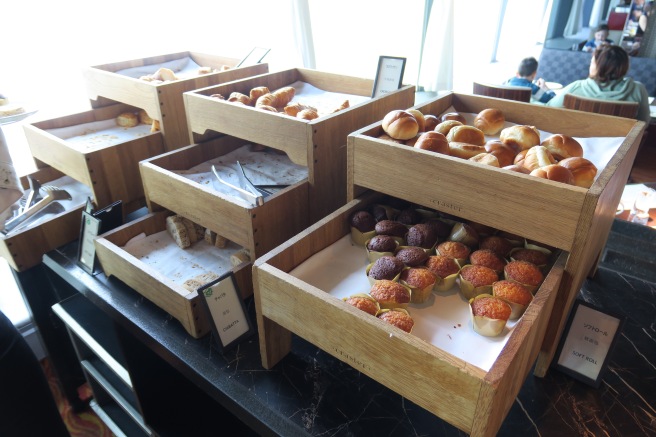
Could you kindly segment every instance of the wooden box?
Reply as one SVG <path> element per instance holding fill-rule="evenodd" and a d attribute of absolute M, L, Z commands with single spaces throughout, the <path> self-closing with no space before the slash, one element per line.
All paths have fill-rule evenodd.
<path fill-rule="evenodd" d="M 24 271 L 41 263 L 42 256 L 46 253 L 79 238 L 82 212 L 85 205 L 84 199 L 76 206 L 57 214 L 52 218 L 37 225 L 28 225 L 21 230 L 5 235 L 0 235 L 0 256 L 6 259 L 11 267 L 18 272 Z M 44 167 L 29 175 L 45 185 L 66 175 L 50 167 Z M 20 179 L 25 191 L 30 186 L 26 175 Z"/>
<path fill-rule="evenodd" d="M 185 92 L 268 72 L 268 64 L 263 64 L 234 68 L 240 60 L 218 56 L 187 51 L 182 52 L 88 67 L 83 70 L 88 92 L 93 107 L 105 106 L 112 101 L 128 104 L 144 110 L 154 119 L 159 120 L 167 151 L 191 144 L 182 94 Z M 155 73 L 160 67 L 170 68 L 179 76 L 179 80 L 157 84 L 138 79 L 141 76 Z M 231 69 L 200 75 L 189 67 L 196 65 L 203 67 L 210 67 L 214 70 L 221 70 L 225 65 Z"/>
<path fill-rule="evenodd" d="M 450 93 L 444 96 L 414 107 L 426 114 L 440 115 L 452 108 L 456 111 L 475 114 L 486 108 L 496 107 L 503 110 L 507 121 L 534 126 L 543 131 L 578 137 L 616 137 L 621 144 L 604 168 L 600 169 L 592 186 L 588 189 L 567 185 L 471 162 L 457 158 L 423 151 L 377 139 L 383 132 L 380 122 L 353 133 L 349 138 L 349 199 L 355 198 L 368 189 L 398 197 L 519 235 L 569 252 L 562 282 L 535 371 L 536 375 L 543 376 L 549 367 L 570 308 L 586 276 L 595 270 L 598 259 L 607 239 L 620 198 L 645 128 L 645 123 L 640 121 L 472 95 Z"/>
<path fill-rule="evenodd" d="M 380 119 L 390 110 L 406 108 L 414 104 L 415 86 L 405 86 L 382 97 L 371 99 L 373 80 L 350 77 L 305 69 L 296 68 L 252 77 L 233 82 L 185 93 L 184 97 L 189 125 L 195 142 L 201 142 L 220 133 L 244 139 L 286 152 L 292 161 L 309 168 L 310 197 L 310 221 L 315 222 L 346 202 L 346 141 L 349 133 Z M 360 102 L 344 110 L 309 121 L 257 109 L 253 107 L 239 105 L 209 97 L 213 94 L 220 94 L 228 98 L 233 91 L 248 95 L 251 89 L 260 86 L 266 86 L 272 91 L 298 82 L 308 84 L 327 93 L 336 93 L 362 97 Z"/>
<path fill-rule="evenodd" d="M 565 254 L 560 254 L 523 316 L 508 335 L 507 340 L 487 370 L 433 343 L 402 331 L 344 302 L 340 299 L 290 273 L 309 258 L 327 248 L 337 258 L 341 249 L 333 249 L 338 240 L 347 247 L 354 246 L 343 240 L 350 237 L 349 216 L 375 202 L 381 195 L 369 191 L 254 262 L 253 274 L 261 353 L 264 367 L 271 368 L 290 351 L 292 333 L 296 334 L 460 429 L 473 435 L 494 436 L 505 417 L 535 360 L 562 274 Z M 472 329 L 465 320 L 456 330 L 455 321 L 450 318 L 446 321 L 449 335 L 442 335 L 442 342 L 458 341 L 459 329 Z M 364 262 L 366 258 L 364 248 L 358 247 Z M 443 297 L 436 296 L 434 305 Z"/>
<path fill-rule="evenodd" d="M 168 211 L 158 211 L 126 224 L 96 238 L 94 242 L 98 259 L 106 275 L 116 277 L 177 319 L 191 336 L 198 338 L 210 331 L 210 321 L 200 305 L 198 292 L 190 292 L 182 286 L 129 253 L 123 248 L 128 241 L 142 233 L 147 236 L 166 230 L 166 217 L 172 213 Z M 251 263 L 242 263 L 233 269 L 231 265 L 217 265 L 213 269 L 218 275 L 232 269 L 244 298 L 252 294 Z M 190 272 L 188 277 L 193 277 L 196 273 Z M 200 241 L 195 244 L 205 244 Z M 218 272 L 219 267 L 224 271 Z M 175 244 L 171 238 L 171 244 Z"/>
<path fill-rule="evenodd" d="M 105 138 L 109 136 L 102 134 L 102 130 L 84 135 L 87 126 L 94 126 L 98 123 L 108 124 L 121 113 L 128 111 L 133 112 L 138 109 L 122 104 L 116 104 L 54 119 L 24 125 L 25 134 L 32 154 L 40 167 L 44 163 L 79 181 L 91 188 L 97 206 L 103 207 L 117 200 L 123 200 L 125 213 L 137 209 L 144 205 L 144 194 L 138 166 L 139 161 L 163 153 L 164 149 L 161 132 L 150 133 L 149 128 L 143 125 L 125 130 L 126 140 L 115 144 L 106 142 Z M 84 144 L 74 143 L 63 138 L 70 134 L 61 135 L 67 130 L 76 131 L 73 135 L 87 137 L 89 142 Z M 130 129 L 141 129 L 136 133 L 130 135 Z"/>
<path fill-rule="evenodd" d="M 197 182 L 175 172 L 177 170 L 188 170 L 198 165 L 223 156 L 234 150 L 248 146 L 246 141 L 229 136 L 225 136 L 166 153 L 141 162 L 140 167 L 147 201 L 151 211 L 165 208 L 191 220 L 246 248 L 256 257 L 261 255 L 309 226 L 308 213 L 308 184 L 307 177 L 285 188 L 266 198 L 264 204 L 260 206 L 252 205 L 242 200 L 216 190 L 210 185 Z"/>

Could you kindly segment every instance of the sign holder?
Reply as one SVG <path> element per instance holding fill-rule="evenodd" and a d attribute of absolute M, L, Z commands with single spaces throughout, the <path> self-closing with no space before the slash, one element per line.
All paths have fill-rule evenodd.
<path fill-rule="evenodd" d="M 78 266 L 79 266 L 88 273 L 92 275 L 99 273 L 94 241 L 96 237 L 113 229 L 122 224 L 123 220 L 122 211 L 122 201 L 115 202 L 95 212 L 90 198 L 88 199 L 85 208 L 82 212 L 77 261 Z"/>
<path fill-rule="evenodd" d="M 380 56 L 376 75 L 372 92 L 372 99 L 400 89 L 402 85 L 405 66 L 407 58 L 384 56 Z"/>

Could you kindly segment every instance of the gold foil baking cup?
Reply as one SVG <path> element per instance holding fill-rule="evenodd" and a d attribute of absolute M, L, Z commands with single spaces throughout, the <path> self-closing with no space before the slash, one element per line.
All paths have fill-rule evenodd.
<path fill-rule="evenodd" d="M 446 292 L 452 289 L 456 283 L 456 281 L 459 276 L 459 272 L 447 276 L 444 278 L 437 276 L 437 280 L 433 288 L 433 291 L 438 292 Z"/>
<path fill-rule="evenodd" d="M 537 248 L 539 247 L 535 246 L 530 248 L 522 247 L 517 247 L 512 249 L 509 254 L 510 261 L 517 261 L 513 256 L 513 252 L 524 249 L 534 249 L 544 253 L 548 256 L 550 256 L 550 251 L 546 249 L 542 248 Z M 536 266 L 544 273 L 546 273 L 548 269 L 548 264 L 542 264 Z"/>
<path fill-rule="evenodd" d="M 375 314 L 372 315 L 376 316 L 380 311 L 380 305 L 378 301 L 368 294 L 362 293 L 357 293 L 350 296 L 343 298 L 342 301 L 347 302 L 349 299 L 357 297 L 366 299 L 371 301 L 375 303 L 377 309 Z"/>
<path fill-rule="evenodd" d="M 472 320 L 473 330 L 480 335 L 490 337 L 494 337 L 500 335 L 508 322 L 502 319 L 494 319 L 484 316 L 480 316 L 474 315 L 471 303 L 477 298 L 486 297 L 494 297 L 488 294 L 481 294 L 469 300 L 469 309 Z"/>
<path fill-rule="evenodd" d="M 367 241 L 376 235 L 375 230 L 369 231 L 364 233 L 354 227 L 351 227 L 351 238 L 354 244 L 361 246 L 364 246 Z"/>
<path fill-rule="evenodd" d="M 388 308 L 382 309 L 377 313 L 377 317 L 386 312 L 393 311 L 400 311 L 410 316 L 409 312 L 404 308 L 399 307 L 396 307 L 392 308 Z M 413 321 L 413 325 L 410 330 L 409 333 L 411 333 L 414 326 L 414 319 Z"/>
<path fill-rule="evenodd" d="M 474 298 L 482 294 L 492 294 L 492 285 L 487 285 L 476 287 L 469 281 L 464 279 L 459 273 L 460 292 L 462 296 L 467 300 Z"/>
<path fill-rule="evenodd" d="M 494 297 L 502 300 L 508 304 L 511 308 L 511 314 L 508 320 L 516 320 L 520 318 L 523 314 L 528 306 L 529 305 L 524 305 L 514 302 L 502 297 L 494 295 Z"/>
<path fill-rule="evenodd" d="M 411 303 L 417 304 L 421 304 L 427 301 L 430 296 L 431 296 L 435 283 L 432 284 L 423 288 L 418 288 L 413 286 L 402 280 L 399 280 L 401 284 L 407 287 L 411 290 Z"/>
<path fill-rule="evenodd" d="M 544 253 L 549 257 L 551 256 L 552 252 L 552 251 L 544 247 L 534 244 L 530 243 L 526 240 L 524 247 L 528 249 L 531 249 L 538 250 Z"/>
<path fill-rule="evenodd" d="M 378 301 L 381 309 L 378 313 L 379 314 L 385 309 L 392 309 L 399 308 L 406 309 L 412 300 L 412 289 L 404 283 L 400 283 L 406 290 L 409 297 L 409 301 L 405 303 L 391 302 L 384 302 Z"/>
<path fill-rule="evenodd" d="M 371 263 L 367 265 L 365 272 L 371 286 L 374 284 L 377 279 L 373 278 L 369 276 L 369 272 L 374 263 L 375 262 L 371 262 Z M 391 280 L 395 282 L 399 282 L 399 278 L 401 273 L 399 272 L 395 277 L 391 279 Z"/>
<path fill-rule="evenodd" d="M 532 295 L 536 295 L 535 294 L 541 285 L 530 285 L 522 283 L 521 282 L 514 279 L 508 277 L 506 272 L 504 270 L 504 278 L 511 281 L 518 283 L 523 286 L 527 288 L 526 289 L 530 291 Z"/>
<path fill-rule="evenodd" d="M 365 247 L 367 254 L 368 259 L 370 263 L 373 263 L 381 257 L 384 256 L 394 256 L 395 252 L 399 247 L 399 243 L 397 239 L 395 238 L 396 244 L 397 242 L 396 246 L 395 251 L 389 252 L 385 252 L 369 251 L 368 246 L 370 239 L 365 242 Z"/>

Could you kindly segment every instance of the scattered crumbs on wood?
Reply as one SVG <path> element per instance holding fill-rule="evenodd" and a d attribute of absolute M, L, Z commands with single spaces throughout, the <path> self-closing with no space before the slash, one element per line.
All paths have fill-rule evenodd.
<path fill-rule="evenodd" d="M 462 326 L 459 322 L 457 326 L 460 327 Z"/>

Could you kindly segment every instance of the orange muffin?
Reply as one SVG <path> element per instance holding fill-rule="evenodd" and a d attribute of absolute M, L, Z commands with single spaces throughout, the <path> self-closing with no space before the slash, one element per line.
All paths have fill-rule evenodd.
<path fill-rule="evenodd" d="M 400 277 L 401 283 L 410 287 L 412 291 L 411 296 L 411 303 L 422 303 L 426 301 L 431 294 L 437 279 L 436 275 L 426 268 L 412 267 L 403 270 Z"/>
<path fill-rule="evenodd" d="M 503 272 L 504 267 L 506 263 L 498 254 L 489 249 L 480 249 L 471 253 L 470 258 L 470 263 L 473 265 L 481 265 L 490 268 L 499 274 Z"/>
<path fill-rule="evenodd" d="M 407 311 L 399 308 L 392 309 L 383 310 L 379 313 L 377 317 L 382 320 L 406 332 L 410 333 L 414 325 L 414 321 Z"/>
<path fill-rule="evenodd" d="M 528 287 L 532 294 L 535 292 L 545 277 L 536 265 L 526 261 L 512 261 L 505 265 L 504 272 L 505 278 L 519 283 Z"/>
<path fill-rule="evenodd" d="M 369 277 L 375 280 L 380 280 L 384 279 L 391 280 L 397 276 L 405 266 L 402 261 L 390 255 L 381 257 L 372 264 L 368 272 Z"/>
<path fill-rule="evenodd" d="M 446 241 L 439 244 L 436 249 L 438 254 L 452 258 L 460 260 L 464 260 L 468 258 L 471 252 L 470 248 L 464 244 L 460 242 L 454 241 Z"/>
<path fill-rule="evenodd" d="M 476 316 L 486 317 L 491 319 L 504 320 L 508 320 L 511 313 L 511 309 L 508 304 L 499 298 L 489 297 L 486 296 L 473 299 L 471 303 L 472 313 Z"/>
<path fill-rule="evenodd" d="M 357 294 L 343 299 L 343 301 L 367 313 L 375 316 L 380 309 L 379 303 L 372 297 L 368 295 L 364 294 Z"/>
<path fill-rule="evenodd" d="M 519 283 L 508 280 L 501 280 L 494 283 L 492 289 L 494 297 L 498 297 L 512 303 L 516 303 L 520 305 L 527 306 L 532 301 L 533 297 L 529 290 Z"/>
<path fill-rule="evenodd" d="M 543 266 L 547 264 L 549 259 L 547 254 L 541 251 L 536 249 L 519 248 L 512 251 L 510 255 L 512 260 L 522 261 L 526 261 L 536 265 L 537 266 Z"/>
<path fill-rule="evenodd" d="M 425 264 L 425 265 L 432 273 L 441 278 L 445 278 L 450 275 L 457 274 L 460 270 L 460 268 L 456 262 L 455 259 L 444 255 L 434 255 L 429 257 Z"/>
<path fill-rule="evenodd" d="M 479 247 L 481 249 L 487 249 L 491 250 L 503 258 L 506 258 L 513 246 L 507 239 L 496 235 L 483 238 L 480 242 Z"/>
<path fill-rule="evenodd" d="M 397 282 L 389 280 L 377 280 L 372 286 L 369 294 L 379 303 L 381 308 L 395 308 L 399 307 L 403 308 L 407 306 L 411 298 L 411 292 L 409 288 Z"/>
<path fill-rule="evenodd" d="M 469 282 L 475 287 L 490 286 L 495 282 L 499 280 L 498 275 L 495 271 L 488 267 L 480 265 L 466 265 L 461 269 L 460 274 L 461 278 L 462 278 Z"/>

